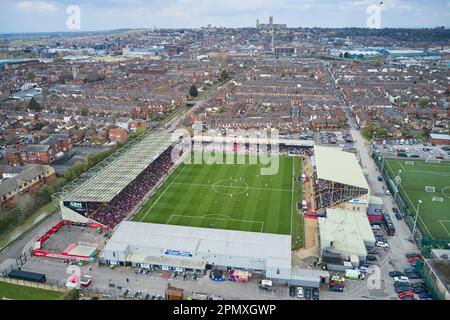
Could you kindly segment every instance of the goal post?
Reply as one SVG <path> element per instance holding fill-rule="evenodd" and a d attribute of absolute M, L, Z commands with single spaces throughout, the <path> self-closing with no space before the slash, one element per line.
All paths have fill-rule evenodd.
<path fill-rule="evenodd" d="M 434 202 L 443 202 L 444 200 L 444 198 L 442 197 L 433 197 L 432 200 Z"/>
<path fill-rule="evenodd" d="M 434 193 L 435 191 L 435 186 L 425 186 L 425 191 L 429 193 Z"/>
<path fill-rule="evenodd" d="M 414 165 L 414 161 L 405 161 L 405 165 Z"/>
<path fill-rule="evenodd" d="M 441 163 L 441 159 L 431 159 L 429 158 L 424 161 L 427 163 L 435 163 L 439 164 Z"/>

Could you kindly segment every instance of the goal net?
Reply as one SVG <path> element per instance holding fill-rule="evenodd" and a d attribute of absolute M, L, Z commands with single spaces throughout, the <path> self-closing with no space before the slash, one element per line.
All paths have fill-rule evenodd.
<path fill-rule="evenodd" d="M 408 165 L 414 165 L 414 161 L 405 161 L 405 164 Z"/>
<path fill-rule="evenodd" d="M 441 159 L 426 159 L 425 162 L 428 163 L 439 163 L 439 164 L 441 163 Z"/>
<path fill-rule="evenodd" d="M 432 200 L 434 202 L 443 202 L 444 198 L 442 197 L 433 197 Z"/>
<path fill-rule="evenodd" d="M 435 186 L 425 186 L 425 191 L 429 193 L 434 193 L 435 191 Z"/>

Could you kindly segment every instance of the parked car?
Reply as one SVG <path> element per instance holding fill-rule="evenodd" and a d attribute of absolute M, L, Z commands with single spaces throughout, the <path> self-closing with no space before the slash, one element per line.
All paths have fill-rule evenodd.
<path fill-rule="evenodd" d="M 419 293 L 419 297 L 422 299 L 428 299 L 432 298 L 429 292 L 427 291 L 423 291 Z"/>
<path fill-rule="evenodd" d="M 378 181 L 381 181 L 379 182 L 383 181 L 383 177 L 382 176 L 378 176 Z"/>
<path fill-rule="evenodd" d="M 395 216 L 397 220 L 402 220 L 402 215 L 398 212 L 397 213 L 396 211 Z"/>
<path fill-rule="evenodd" d="M 392 207 L 392 211 L 395 213 L 399 212 L 397 208 L 396 207 Z"/>
<path fill-rule="evenodd" d="M 289 290 L 289 294 L 291 297 L 295 297 L 296 295 L 296 288 L 294 286 L 290 286 Z"/>
<path fill-rule="evenodd" d="M 319 300 L 319 290 L 318 288 L 314 288 L 312 293 L 313 299 L 314 300 Z"/>
<path fill-rule="evenodd" d="M 375 255 L 373 254 L 378 254 L 378 250 L 377 252 L 376 248 L 371 248 L 366 250 L 368 254 Z"/>
<path fill-rule="evenodd" d="M 309 288 L 305 288 L 304 293 L 305 298 L 306 300 L 310 300 L 311 298 L 311 289 Z"/>
<path fill-rule="evenodd" d="M 420 257 L 419 258 L 422 256 L 418 253 L 417 253 L 411 252 L 413 253 L 408 253 L 406 254 L 406 258 Z"/>
<path fill-rule="evenodd" d="M 297 298 L 302 299 L 304 298 L 304 291 L 302 287 L 297 287 L 297 292 L 296 294 Z"/>
<path fill-rule="evenodd" d="M 394 277 L 394 281 L 396 282 L 403 283 L 409 283 L 409 281 L 408 277 L 404 276 L 396 276 L 398 277 Z"/>
<path fill-rule="evenodd" d="M 402 292 L 398 294 L 398 297 L 401 299 L 405 297 L 406 296 L 412 297 L 412 298 L 414 297 L 414 293 L 411 291 L 404 291 L 406 292 Z"/>
<path fill-rule="evenodd" d="M 367 255 L 366 258 L 367 261 L 376 261 L 377 259 L 377 257 L 373 255 Z"/>
<path fill-rule="evenodd" d="M 389 246 L 390 245 L 386 242 L 378 241 L 376 241 L 376 246 L 381 247 L 388 248 Z"/>
<path fill-rule="evenodd" d="M 396 288 L 395 286 L 395 291 L 396 293 L 400 293 L 410 291 L 408 292 L 412 291 L 412 288 L 409 286 L 397 286 Z"/>
<path fill-rule="evenodd" d="M 411 263 L 415 262 L 421 259 L 419 255 L 419 257 L 415 256 L 417 257 L 411 257 L 407 258 L 407 260 L 410 264 Z"/>
<path fill-rule="evenodd" d="M 389 271 L 389 276 L 391 277 L 395 277 L 404 276 L 404 273 L 399 271 L 391 271 L 390 273 Z"/>

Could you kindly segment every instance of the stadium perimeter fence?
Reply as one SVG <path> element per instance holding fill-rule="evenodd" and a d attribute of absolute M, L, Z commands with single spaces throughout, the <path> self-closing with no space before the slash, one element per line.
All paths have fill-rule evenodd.
<path fill-rule="evenodd" d="M 424 266 L 424 262 L 420 260 L 416 262 L 415 267 L 415 268 L 421 276 L 421 278 L 434 299 L 437 300 L 444 300 L 445 298 L 443 294 L 438 290 L 436 288 L 435 283 L 429 273 L 425 270 Z"/>

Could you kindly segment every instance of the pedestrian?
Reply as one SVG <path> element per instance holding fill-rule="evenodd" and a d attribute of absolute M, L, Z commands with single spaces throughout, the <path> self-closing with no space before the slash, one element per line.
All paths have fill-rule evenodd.
<path fill-rule="evenodd" d="M 126 282 L 128 283 L 129 282 L 129 278 L 126 278 Z"/>

